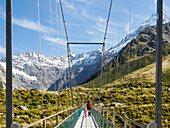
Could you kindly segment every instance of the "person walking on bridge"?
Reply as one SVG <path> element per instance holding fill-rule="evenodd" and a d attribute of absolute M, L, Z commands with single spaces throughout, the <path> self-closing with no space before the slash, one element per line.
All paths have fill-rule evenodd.
<path fill-rule="evenodd" d="M 87 106 L 88 114 L 90 117 L 91 115 L 91 108 L 92 104 L 89 99 L 88 102 L 86 106 Z"/>

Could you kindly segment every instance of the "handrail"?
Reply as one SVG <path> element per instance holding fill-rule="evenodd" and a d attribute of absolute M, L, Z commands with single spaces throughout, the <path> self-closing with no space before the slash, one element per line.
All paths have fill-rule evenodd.
<path fill-rule="evenodd" d="M 79 109 L 73 113 L 65 119 L 54 128 L 57 128 L 58 127 L 65 121 L 78 111 Z M 80 106 L 79 105 L 79 107 L 80 107 Z"/>
<path fill-rule="evenodd" d="M 125 116 L 123 116 L 114 112 L 115 111 L 112 111 L 102 108 L 94 106 L 92 107 L 95 108 L 99 108 L 103 110 L 107 111 L 113 114 L 115 114 L 115 115 L 125 119 L 126 120 L 132 123 L 132 124 L 136 124 L 134 125 L 141 127 L 141 128 L 145 128 L 147 127 L 137 122 L 130 119 Z"/>
<path fill-rule="evenodd" d="M 56 113 L 52 115 L 39 120 L 30 124 L 23 127 L 21 128 L 28 128 L 39 123 L 43 122 L 43 121 L 53 117 L 67 111 L 81 107 L 82 106 L 75 106 L 77 107 L 72 107 L 62 111 Z"/>

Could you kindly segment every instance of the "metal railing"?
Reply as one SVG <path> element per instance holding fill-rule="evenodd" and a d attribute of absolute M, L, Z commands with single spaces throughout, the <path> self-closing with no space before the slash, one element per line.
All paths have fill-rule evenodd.
<path fill-rule="evenodd" d="M 50 116 L 44 118 L 35 122 L 28 125 L 21 127 L 24 128 L 28 128 L 35 125 L 40 123 L 43 122 L 43 128 L 46 128 L 46 120 L 50 119 L 51 118 L 56 116 L 56 127 L 58 124 L 58 116 L 59 114 L 63 114 L 63 115 L 65 119 L 65 112 L 67 112 L 68 110 L 68 116 L 69 114 L 70 109 L 71 110 L 73 110 L 81 108 L 81 106 L 76 106 L 78 107 L 72 107 L 59 112 L 57 112 L 57 113 Z M 69 117 L 70 117 L 71 116 L 69 116 Z"/>
<path fill-rule="evenodd" d="M 112 113 L 113 115 L 113 120 L 112 124 L 113 126 L 111 127 L 116 126 L 115 123 L 115 119 L 117 115 L 119 118 L 123 118 L 124 120 L 124 128 L 127 128 L 127 125 L 128 121 L 135 125 L 136 126 L 140 127 L 141 128 L 145 128 L 147 127 L 139 123 L 128 118 L 127 117 L 126 115 L 124 116 L 121 115 L 114 112 L 115 111 L 111 111 L 107 108 L 108 109 L 105 109 L 101 107 L 99 107 L 93 106 L 92 108 L 97 112 L 98 110 L 98 115 L 100 110 L 100 115 L 101 115 L 103 111 L 103 118 L 104 116 L 104 111 L 108 112 L 107 113 L 107 118 L 106 118 L 108 121 L 108 113 Z M 105 126 L 107 127 L 105 128 L 111 128 L 109 127 Z M 109 123 L 111 123 L 110 120 Z"/>
<path fill-rule="evenodd" d="M 77 110 L 77 111 L 73 113 L 64 120 L 59 124 L 54 128 L 74 128 L 74 127 L 78 120 L 80 116 L 82 111 L 84 110 L 82 106 L 81 108 Z"/>
<path fill-rule="evenodd" d="M 107 118 L 104 117 L 104 115 L 103 116 L 100 114 L 94 109 L 92 107 L 91 112 L 95 120 L 95 121 L 97 124 L 99 128 L 117 128 Z M 104 114 L 104 113 L 103 113 Z"/>

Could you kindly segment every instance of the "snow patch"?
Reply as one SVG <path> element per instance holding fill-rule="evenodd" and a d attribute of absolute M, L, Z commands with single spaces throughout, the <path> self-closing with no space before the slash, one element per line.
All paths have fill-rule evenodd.
<path fill-rule="evenodd" d="M 26 73 L 14 68 L 12 68 L 14 74 L 22 75 L 24 77 L 31 80 L 37 80 L 37 77 L 33 76 L 30 76 L 27 74 Z"/>
<path fill-rule="evenodd" d="M 5 70 L 6 70 L 6 63 L 0 62 L 0 63 Z"/>

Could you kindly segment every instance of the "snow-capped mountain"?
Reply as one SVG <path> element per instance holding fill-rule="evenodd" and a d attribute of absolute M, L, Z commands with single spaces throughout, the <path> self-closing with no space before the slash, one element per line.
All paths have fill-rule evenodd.
<path fill-rule="evenodd" d="M 13 79 L 14 87 L 17 88 L 22 88 L 29 89 L 36 88 L 40 90 L 56 90 L 61 89 L 67 87 L 69 87 L 68 68 L 68 60 L 67 55 L 62 56 L 58 57 L 53 57 L 33 52 L 33 53 L 27 52 L 29 53 L 22 53 L 16 56 L 13 56 Z M 79 54 L 77 55 L 72 53 L 71 55 L 73 68 L 74 68 L 74 76 L 72 78 L 72 86 L 80 85 L 81 84 L 87 80 L 87 79 L 101 68 L 101 57 L 102 51 L 100 50 L 97 50 L 86 53 Z M 134 31 L 129 35 L 128 33 L 121 41 L 118 46 L 110 48 L 109 50 L 105 51 L 104 56 L 104 65 L 108 64 L 117 54 L 122 48 L 126 46 L 129 41 L 130 43 L 129 36 L 131 40 L 132 39 L 136 38 L 141 31 L 145 28 L 149 26 L 157 24 L 156 23 L 156 15 L 152 15 L 150 19 L 140 24 L 140 26 Z M 4 71 L 6 64 L 6 57 L 3 57 L 0 61 L 0 74 L 1 82 L 5 77 L 5 69 Z M 164 17 L 164 23 L 170 22 L 170 21 L 165 14 Z M 73 72 L 73 69 L 70 70 Z"/>
<path fill-rule="evenodd" d="M 147 27 L 154 25 L 156 25 L 157 17 L 157 15 L 156 14 L 152 14 L 150 18 L 144 22 L 141 23 L 139 27 L 135 30 L 132 31 L 131 34 L 127 34 L 121 41 L 118 45 L 118 47 L 119 45 L 121 49 L 122 45 L 124 46 L 131 40 L 137 37 L 142 30 Z M 169 23 L 170 21 L 170 20 L 164 13 L 163 15 L 163 23 Z"/>
<path fill-rule="evenodd" d="M 28 89 L 35 88 L 43 90 L 45 90 L 53 83 L 58 79 L 60 78 L 60 74 L 63 74 L 65 68 L 67 68 L 67 60 L 66 62 L 67 56 L 63 56 L 55 58 L 50 56 L 46 56 L 42 54 L 36 53 L 31 53 L 27 52 L 29 53 L 22 53 L 16 56 L 13 56 L 12 63 L 13 61 L 13 79 L 15 79 L 21 84 L 19 88 L 24 88 Z M 5 68 L 6 57 L 3 57 L 1 60 L 0 64 Z M 42 82 L 43 88 L 41 85 L 41 80 Z M 57 77 L 56 79 L 56 74 L 58 74 Z"/>

